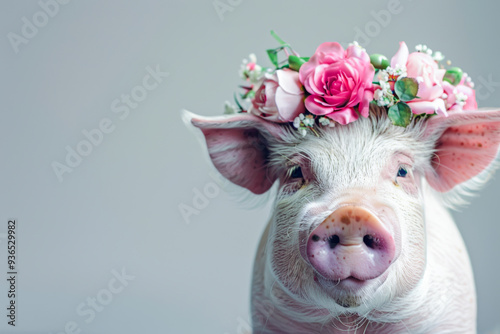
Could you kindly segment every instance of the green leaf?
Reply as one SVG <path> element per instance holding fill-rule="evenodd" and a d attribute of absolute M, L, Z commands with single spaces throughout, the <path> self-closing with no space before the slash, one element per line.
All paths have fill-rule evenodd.
<path fill-rule="evenodd" d="M 389 66 L 389 62 L 387 58 L 384 55 L 380 54 L 373 54 L 371 55 L 370 56 L 370 61 L 373 66 L 377 69 L 385 69 Z"/>
<path fill-rule="evenodd" d="M 394 87 L 394 89 L 400 100 L 405 101 L 409 101 L 414 99 L 417 97 L 418 87 L 418 83 L 415 78 L 410 78 L 406 77 L 396 81 Z"/>
<path fill-rule="evenodd" d="M 455 86 L 459 84 L 461 80 L 463 75 L 463 71 L 459 68 L 457 67 L 453 67 L 449 69 L 448 69 L 445 74 L 443 80 L 448 82 Z"/>
<path fill-rule="evenodd" d="M 290 69 L 297 71 L 299 71 L 300 67 L 305 63 L 307 62 L 307 61 L 300 57 L 293 55 L 289 55 L 288 60 L 289 65 Z"/>
<path fill-rule="evenodd" d="M 266 51 L 271 62 L 273 64 L 277 67 L 279 66 L 278 63 L 278 51 L 281 49 L 268 49 Z"/>
<path fill-rule="evenodd" d="M 241 105 L 237 98 L 237 97 L 236 93 L 234 93 L 234 97 L 233 95 L 236 104 L 239 108 L 240 109 L 239 112 L 245 111 L 244 110 L 244 109 Z"/>
<path fill-rule="evenodd" d="M 408 126 L 411 120 L 412 112 L 410 107 L 404 102 L 398 102 L 398 103 L 392 106 L 388 109 L 388 116 L 394 125 L 404 127 Z"/>

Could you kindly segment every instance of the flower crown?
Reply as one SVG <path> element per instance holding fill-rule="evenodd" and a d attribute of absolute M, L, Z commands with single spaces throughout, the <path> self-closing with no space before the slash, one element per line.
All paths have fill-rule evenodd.
<path fill-rule="evenodd" d="M 394 125 L 405 127 L 409 125 L 413 118 L 427 118 L 438 114 L 447 117 L 448 112 L 477 109 L 474 86 L 469 76 L 457 67 L 445 69 L 441 52 L 434 52 L 425 45 L 416 45 L 416 52 L 410 53 L 405 42 L 400 42 L 399 49 L 390 61 L 382 54 L 369 54 L 355 41 L 345 49 L 337 42 L 327 42 L 320 45 L 312 57 L 301 57 L 285 42 L 272 31 L 272 35 L 280 44 L 278 48 L 266 50 L 274 68 L 266 68 L 258 65 L 254 54 L 249 55 L 249 60 L 244 59 L 240 71 L 241 77 L 247 81 L 240 102 L 235 94 L 236 107 L 226 101 L 225 113 L 247 112 L 272 122 L 283 123 L 291 123 L 304 137 L 310 131 L 316 134 L 315 127 L 324 126 L 346 125 L 357 120 L 359 116 L 368 117 L 370 104 L 385 108 L 388 116 Z M 279 52 L 284 52 L 286 59 L 279 61 Z M 452 64 L 447 60 L 446 65 Z"/>

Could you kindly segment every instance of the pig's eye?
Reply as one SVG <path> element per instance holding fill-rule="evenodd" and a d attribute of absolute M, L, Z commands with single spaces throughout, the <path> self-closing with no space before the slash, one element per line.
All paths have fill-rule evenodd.
<path fill-rule="evenodd" d="M 406 168 L 401 166 L 400 165 L 397 175 L 397 177 L 401 177 L 405 178 L 407 176 L 408 172 Z"/>
<path fill-rule="evenodd" d="M 294 166 L 290 169 L 289 174 L 290 178 L 303 178 L 303 176 L 302 171 L 300 166 Z"/>

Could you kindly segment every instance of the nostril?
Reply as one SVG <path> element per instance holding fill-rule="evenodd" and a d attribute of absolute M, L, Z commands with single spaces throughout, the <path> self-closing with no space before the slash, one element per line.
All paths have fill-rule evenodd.
<path fill-rule="evenodd" d="M 333 249 L 340 241 L 340 239 L 338 235 L 333 235 L 329 237 L 328 240 L 330 248 Z"/>
<path fill-rule="evenodd" d="M 316 241 L 320 241 L 318 240 L 320 239 L 318 235 L 317 236 L 316 234 L 312 236 L 312 240 L 316 242 Z"/>
<path fill-rule="evenodd" d="M 366 246 L 373 249 L 377 247 L 379 243 L 378 239 L 373 237 L 374 236 L 369 235 L 365 235 L 363 238 L 363 242 L 364 242 Z"/>

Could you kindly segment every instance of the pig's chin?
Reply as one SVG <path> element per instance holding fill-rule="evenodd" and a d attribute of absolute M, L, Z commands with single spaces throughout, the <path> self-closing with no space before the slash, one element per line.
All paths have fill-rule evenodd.
<path fill-rule="evenodd" d="M 387 275 L 384 274 L 380 276 L 372 279 L 365 280 L 361 280 L 351 276 L 345 279 L 334 281 L 326 279 L 320 275 L 316 275 L 314 280 L 321 290 L 327 294 L 339 305 L 348 309 L 352 309 L 362 305 L 369 306 L 369 299 L 371 299 L 377 290 L 385 281 Z"/>

